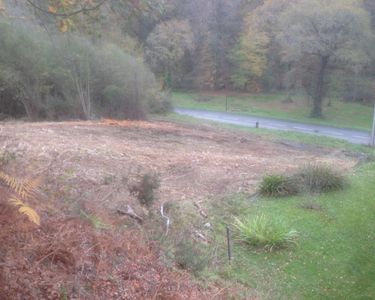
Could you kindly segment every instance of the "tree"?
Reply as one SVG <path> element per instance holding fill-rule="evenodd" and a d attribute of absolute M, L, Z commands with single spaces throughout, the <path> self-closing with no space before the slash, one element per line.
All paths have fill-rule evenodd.
<path fill-rule="evenodd" d="M 281 30 L 278 39 L 283 50 L 283 58 L 288 62 L 295 64 L 299 64 L 304 63 L 313 74 L 311 85 L 312 96 L 313 100 L 313 107 L 311 113 L 311 117 L 322 117 L 322 103 L 326 92 L 327 78 L 331 69 L 334 65 L 347 66 L 357 66 L 365 64 L 368 60 L 368 56 L 366 52 L 366 45 L 372 38 L 371 24 L 369 15 L 362 7 L 358 1 L 352 0 L 300 0 L 295 5 L 291 5 L 281 16 L 279 25 Z"/>
<path fill-rule="evenodd" d="M 267 66 L 267 55 L 270 39 L 266 32 L 257 27 L 254 19 L 255 15 L 251 14 L 247 17 L 245 29 L 241 36 L 238 44 L 231 53 L 231 59 L 234 65 L 234 70 L 231 77 L 234 87 L 246 90 L 253 90 L 257 91 L 258 81 L 262 76 Z"/>
<path fill-rule="evenodd" d="M 160 76 L 164 76 L 166 85 L 168 85 L 178 65 L 187 53 L 192 52 L 194 48 L 193 36 L 189 22 L 174 19 L 158 24 L 150 34 L 146 41 L 146 49 L 145 51 L 146 59 L 151 66 L 154 72 Z"/>
<path fill-rule="evenodd" d="M 280 31 L 277 16 L 281 15 L 295 0 L 260 0 L 248 2 L 252 4 L 244 7 L 244 25 L 239 39 L 230 56 L 233 64 L 231 79 L 235 88 L 239 88 L 254 91 L 277 89 L 283 88 L 284 79 L 288 65 L 280 60 L 280 46 L 276 38 Z"/>

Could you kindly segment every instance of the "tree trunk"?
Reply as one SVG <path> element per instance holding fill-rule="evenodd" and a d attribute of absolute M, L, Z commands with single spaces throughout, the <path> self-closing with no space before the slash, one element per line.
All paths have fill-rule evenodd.
<path fill-rule="evenodd" d="M 329 56 L 322 56 L 320 60 L 321 60 L 317 80 L 316 88 L 313 99 L 313 106 L 310 117 L 314 118 L 321 118 L 322 116 L 322 104 L 325 92 L 325 78 L 329 61 Z"/>
<path fill-rule="evenodd" d="M 25 109 L 27 117 L 31 120 L 33 121 L 37 120 L 37 114 L 33 106 L 29 100 L 23 97 L 21 97 L 21 101 Z"/>
<path fill-rule="evenodd" d="M 33 89 L 32 88 L 30 84 L 26 86 L 23 86 L 20 90 L 20 95 L 21 95 L 20 99 L 24 107 L 26 114 L 29 119 L 33 121 L 37 120 L 38 116 L 38 110 L 37 106 L 32 102 L 38 100 L 35 100 L 40 98 L 40 96 L 36 95 L 37 94 L 29 91 Z"/>

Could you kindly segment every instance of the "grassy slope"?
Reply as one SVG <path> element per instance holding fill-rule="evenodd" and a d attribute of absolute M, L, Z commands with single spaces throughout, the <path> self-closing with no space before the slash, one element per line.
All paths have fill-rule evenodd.
<path fill-rule="evenodd" d="M 325 118 L 321 120 L 309 118 L 309 107 L 303 99 L 296 97 L 293 103 L 286 104 L 282 102 L 286 96 L 281 94 L 249 95 L 245 95 L 232 96 L 228 97 L 228 111 L 252 115 L 299 121 L 301 122 L 321 124 L 342 127 L 354 128 L 364 130 L 370 130 L 372 123 L 372 108 L 363 105 L 352 103 L 345 103 L 337 101 L 332 102 L 332 107 L 325 106 L 323 111 Z M 202 94 L 174 92 L 172 98 L 172 102 L 174 106 L 178 107 L 202 109 L 220 111 L 225 111 L 225 96 L 216 95 L 216 96 Z M 199 98 L 205 98 L 210 100 L 204 102 L 194 101 Z"/>
<path fill-rule="evenodd" d="M 259 199 L 251 201 L 242 195 L 229 195 L 221 201 L 213 198 L 210 214 L 212 223 L 216 229 L 216 240 L 220 242 L 222 251 L 221 258 L 225 257 L 225 224 L 233 222 L 233 216 L 244 216 L 262 214 L 281 219 L 293 229 L 299 230 L 300 236 L 298 248 L 271 253 L 259 252 L 240 244 L 234 243 L 234 263 L 229 267 L 220 267 L 209 270 L 206 276 L 223 279 L 229 286 L 234 283 L 239 283 L 257 290 L 264 299 L 375 299 L 375 237 L 374 233 L 375 223 L 375 196 L 372 191 L 375 184 L 375 163 L 369 163 L 350 174 L 351 186 L 343 191 L 317 196 L 304 196 L 279 199 Z M 222 127 L 254 133 L 274 140 L 326 146 L 357 152 L 366 152 L 373 156 L 375 151 L 368 147 L 353 145 L 335 139 L 269 130 L 260 130 L 220 124 L 213 122 L 199 121 L 199 123 L 215 124 Z M 322 211 L 301 209 L 300 205 L 306 201 L 314 201 L 322 206 Z M 166 119 L 186 123 L 197 123 L 197 119 L 171 114 Z"/>
<path fill-rule="evenodd" d="M 276 299 L 374 299 L 375 295 L 375 236 L 373 232 L 375 225 L 375 197 L 373 193 L 373 188 L 375 184 L 375 163 L 363 167 L 351 177 L 351 187 L 344 191 L 318 196 L 305 196 L 273 200 L 269 199 L 260 199 L 254 202 L 250 202 L 244 196 L 234 195 L 226 199 L 224 205 L 218 205 L 214 211 L 219 216 L 216 221 L 224 220 L 229 221 L 233 215 L 242 216 L 264 214 L 282 220 L 292 228 L 300 232 L 299 245 L 294 249 L 284 250 L 272 253 L 257 252 L 244 245 L 235 244 L 234 263 L 231 267 L 220 272 L 220 276 L 231 282 L 239 282 L 247 286 L 257 288 L 265 298 Z M 323 207 L 322 211 L 301 209 L 300 204 L 307 200 L 314 200 Z M 222 223 L 218 232 L 224 232 L 224 224 Z M 222 207 L 227 207 L 226 212 L 222 211 Z M 220 236 L 223 241 L 225 236 Z"/>

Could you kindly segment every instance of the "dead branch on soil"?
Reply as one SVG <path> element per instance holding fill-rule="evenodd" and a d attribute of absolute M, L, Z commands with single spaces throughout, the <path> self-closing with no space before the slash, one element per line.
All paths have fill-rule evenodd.
<path fill-rule="evenodd" d="M 166 221 L 166 231 L 165 235 L 168 235 L 170 223 L 170 218 L 165 215 L 164 212 L 164 202 L 161 206 L 160 211 L 162 216 Z"/>
<path fill-rule="evenodd" d="M 200 202 L 195 201 L 194 204 L 194 205 L 198 210 L 201 215 L 205 218 L 208 218 L 208 215 L 202 207 L 201 208 Z"/>
<path fill-rule="evenodd" d="M 197 230 L 195 230 L 194 233 L 196 236 L 198 238 L 205 242 L 209 242 L 207 238 L 200 232 Z"/>
<path fill-rule="evenodd" d="M 131 206 L 129 205 L 127 205 L 127 209 L 126 211 L 121 209 L 117 209 L 117 211 L 119 214 L 126 215 L 134 219 L 140 223 L 141 224 L 143 223 L 143 219 L 135 213 Z"/>

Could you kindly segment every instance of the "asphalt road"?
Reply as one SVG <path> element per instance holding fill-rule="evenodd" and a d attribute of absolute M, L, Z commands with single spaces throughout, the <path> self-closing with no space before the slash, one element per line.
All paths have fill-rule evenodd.
<path fill-rule="evenodd" d="M 191 109 L 175 108 L 174 111 L 179 114 L 193 117 L 208 120 L 229 124 L 239 125 L 247 127 L 255 127 L 257 121 L 260 128 L 272 129 L 276 130 L 291 131 L 324 136 L 345 140 L 351 143 L 358 144 L 369 144 L 370 138 L 370 134 L 369 132 L 350 129 L 339 128 L 328 126 L 309 124 L 261 117 L 240 115 L 240 114 Z"/>

